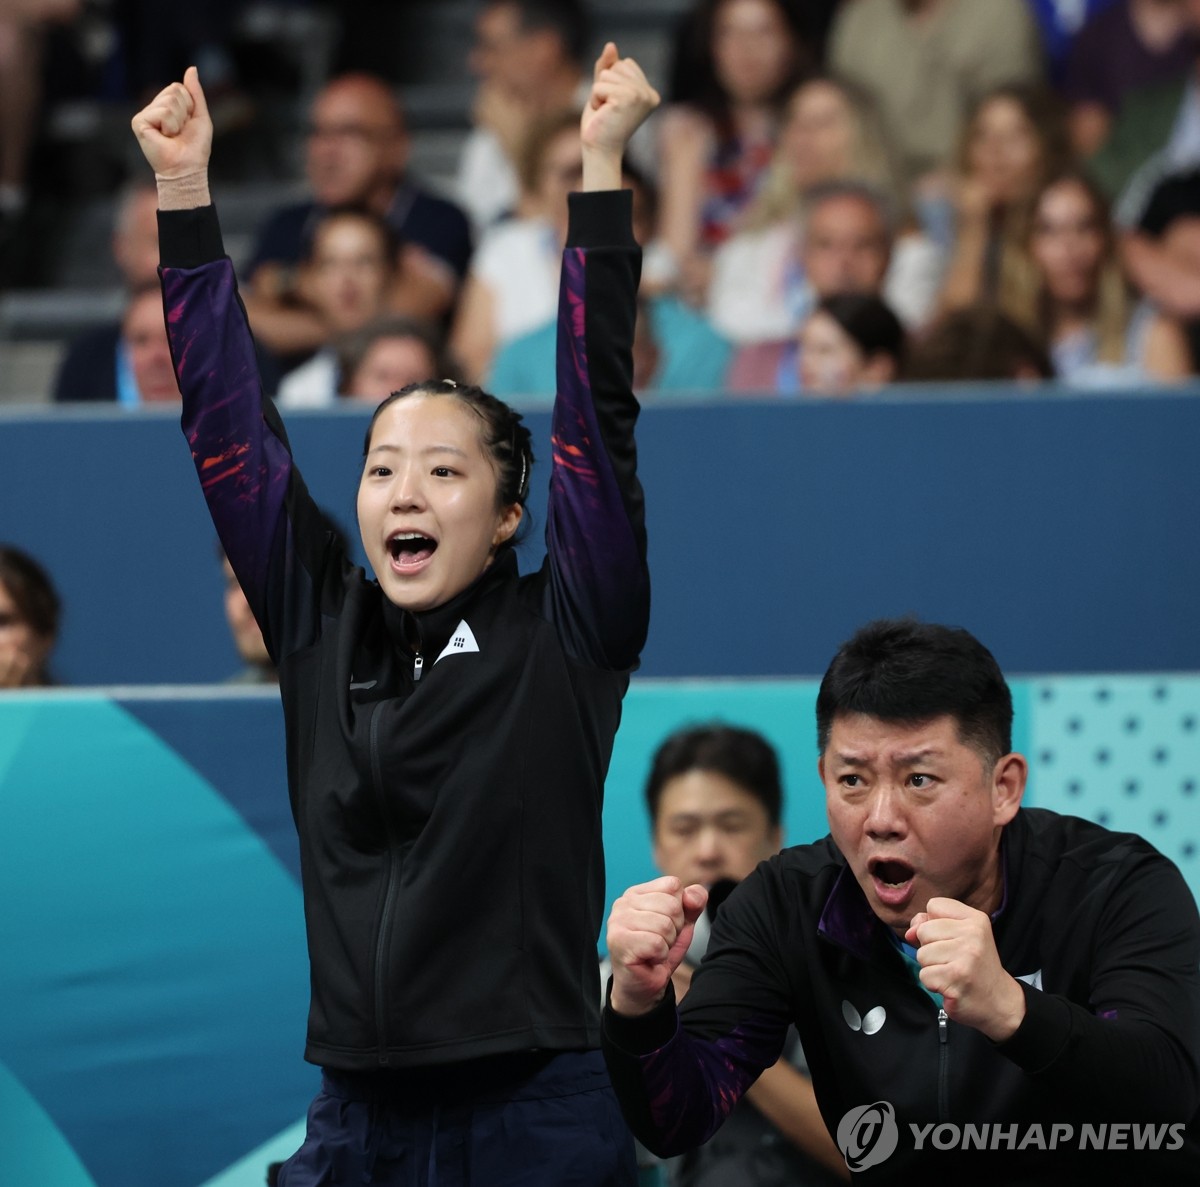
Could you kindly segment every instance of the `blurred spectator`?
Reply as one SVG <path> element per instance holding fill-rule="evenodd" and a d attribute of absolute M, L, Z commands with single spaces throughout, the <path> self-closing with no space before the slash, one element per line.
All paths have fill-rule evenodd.
<path fill-rule="evenodd" d="M 1066 65 L 1063 93 L 1070 106 L 1070 132 L 1075 151 L 1082 157 L 1090 156 L 1104 143 L 1128 93 L 1144 87 L 1185 77 L 1195 53 L 1187 28 L 1186 0 L 1116 0 L 1088 20 L 1072 45 Z"/>
<path fill-rule="evenodd" d="M 327 209 L 358 205 L 384 218 L 396 236 L 397 258 L 388 304 L 392 311 L 436 319 L 450 310 L 471 254 L 470 231 L 465 217 L 456 205 L 427 191 L 408 174 L 409 139 L 402 110 L 393 90 L 381 80 L 367 74 L 349 74 L 330 80 L 313 101 L 306 145 L 306 174 L 314 199 L 279 210 L 264 226 L 247 269 L 249 280 L 247 305 L 256 334 L 277 354 L 295 357 L 326 343 L 326 326 L 295 297 L 296 266 L 308 253 L 315 227 Z"/>
<path fill-rule="evenodd" d="M 21 214 L 28 200 L 27 175 L 29 159 L 40 108 L 44 33 L 47 24 L 70 22 L 80 11 L 80 0 L 0 0 L 0 232 L 6 223 Z"/>
<path fill-rule="evenodd" d="M 373 405 L 411 383 L 431 379 L 454 378 L 441 350 L 438 333 L 429 324 L 402 317 L 390 316 L 370 323 L 359 331 L 343 336 L 336 344 L 340 376 L 337 395 L 347 400 L 364 402 Z"/>
<path fill-rule="evenodd" d="M 473 260 L 451 333 L 450 348 L 469 382 L 478 383 L 489 373 L 496 352 L 510 341 L 540 328 L 557 315 L 561 254 L 567 230 L 567 194 L 582 184 L 582 151 L 579 138 L 579 115 L 576 109 L 566 109 L 540 120 L 529 132 L 520 164 L 524 215 L 502 221 L 484 235 Z"/>
<path fill-rule="evenodd" d="M 712 251 L 738 227 L 740 216 L 753 199 L 770 162 L 784 102 L 814 60 L 803 38 L 802 8 L 791 0 L 701 0 L 686 20 L 672 77 L 671 105 L 658 120 L 661 202 L 659 237 L 669 251 L 670 277 L 687 299 L 700 306 L 707 294 Z"/>
<path fill-rule="evenodd" d="M 323 337 L 331 344 L 321 348 L 308 361 L 286 374 L 277 388 L 279 404 L 289 407 L 321 407 L 333 402 L 341 379 L 336 352 L 331 342 L 337 337 L 362 328 L 385 311 L 398 257 L 391 229 L 382 217 L 361 209 L 347 207 L 329 210 L 320 217 L 313 230 L 310 254 L 298 270 L 296 290 L 321 323 Z"/>
<path fill-rule="evenodd" d="M 161 291 L 155 280 L 132 291 L 121 320 L 115 355 L 90 375 L 79 359 L 68 374 L 60 374 L 54 393 L 56 402 L 116 402 L 127 407 L 179 400 L 180 396 L 167 340 Z"/>
<path fill-rule="evenodd" d="M 1048 82 L 1057 89 L 1061 84 L 1066 64 L 1077 38 L 1085 24 L 1120 0 L 1027 0 L 1037 24 L 1046 62 Z"/>
<path fill-rule="evenodd" d="M 224 578 L 224 611 L 232 639 L 243 665 L 242 669 L 225 682 L 232 684 L 278 684 L 278 672 L 268 652 L 262 633 L 243 591 L 223 550 L 218 543 L 217 550 Z"/>
<path fill-rule="evenodd" d="M 1054 369 L 1048 354 L 1036 339 L 992 305 L 980 304 L 947 312 L 910 347 L 901 379 L 914 382 L 971 381 L 1003 380 L 1029 382 L 1054 378 Z"/>
<path fill-rule="evenodd" d="M 895 223 L 901 207 L 901 189 L 871 103 L 848 86 L 824 77 L 800 84 L 789 103 L 777 150 L 761 193 L 746 215 L 746 229 L 735 235 L 715 253 L 708 309 L 714 325 L 736 343 L 780 339 L 793 335 L 818 299 L 804 266 L 804 227 L 815 193 L 824 200 L 840 192 L 838 182 L 850 182 L 853 196 L 886 206 L 886 222 Z M 938 294 L 943 264 L 942 251 L 909 222 L 896 238 L 885 282 L 887 300 L 908 325 L 919 325 L 929 316 Z M 818 230 L 823 232 L 827 219 L 818 218 Z M 864 182 L 867 190 L 853 190 Z"/>
<path fill-rule="evenodd" d="M 846 294 L 824 298 L 806 321 L 799 335 L 799 389 L 805 393 L 841 396 L 877 389 L 896 380 L 904 361 L 905 333 L 900 321 L 888 305 L 877 297 Z"/>
<path fill-rule="evenodd" d="M 962 152 L 962 175 L 956 191 L 956 238 L 942 294 L 944 308 L 958 308 L 998 298 L 1007 271 L 1025 254 L 1032 198 L 1046 178 L 1066 166 L 1070 156 L 1065 123 L 1058 102 L 1045 90 L 1009 85 L 991 92 L 976 107 L 967 123 Z"/>
<path fill-rule="evenodd" d="M 877 104 L 908 180 L 936 192 L 952 163 L 967 111 L 986 93 L 1003 84 L 1037 81 L 1042 75 L 1042 59 L 1037 30 L 1026 0 L 855 0 L 842 6 L 835 21 L 830 44 L 830 69 L 869 92 Z"/>
<path fill-rule="evenodd" d="M 1121 238 L 1122 259 L 1135 285 L 1160 310 L 1183 323 L 1189 340 L 1194 367 L 1200 363 L 1200 168 L 1165 178 L 1155 189 L 1135 225 L 1126 229 Z"/>
<path fill-rule="evenodd" d="M 122 320 L 120 356 L 125 365 L 118 367 L 118 402 L 128 406 L 150 403 L 170 402 L 181 400 L 166 334 L 161 290 L 157 283 L 132 292 Z"/>
<path fill-rule="evenodd" d="M 1118 221 L 1127 227 L 1137 222 L 1148 196 L 1162 178 L 1200 165 L 1200 57 L 1200 0 L 1182 0 L 1189 44 L 1192 51 L 1192 67 L 1184 74 L 1169 78 L 1159 77 L 1127 92 L 1105 142 L 1089 162 L 1089 168 L 1109 198 L 1120 196 Z"/>
<path fill-rule="evenodd" d="M 49 671 L 49 658 L 57 641 L 61 610 L 59 597 L 47 573 L 31 556 L 14 547 L 0 544 L 0 689 L 15 689 L 50 685 L 54 683 Z"/>
<path fill-rule="evenodd" d="M 1058 379 L 1075 384 L 1098 385 L 1181 378 L 1192 370 L 1188 343 L 1179 325 L 1142 303 L 1134 305 L 1120 266 L 1106 202 L 1094 183 L 1082 173 L 1071 171 L 1051 179 L 1034 199 L 1027 261 L 1008 288 L 1004 309 L 1048 347 Z"/>
<path fill-rule="evenodd" d="M 157 192 L 153 182 L 139 180 L 130 183 L 122 190 L 116 202 L 114 227 L 110 243 L 112 255 L 126 286 L 131 292 L 157 284 L 158 250 L 157 221 Z M 121 324 L 114 322 L 85 331 L 71 342 L 61 363 L 54 383 L 53 398 L 56 402 L 75 400 L 117 400 L 118 374 L 128 371 L 128 362 L 121 357 Z"/>
<path fill-rule="evenodd" d="M 634 353 L 634 389 L 642 396 L 651 394 L 655 397 L 707 395 L 722 390 L 731 355 L 731 345 L 715 331 L 706 318 L 672 292 L 648 290 L 643 284 L 635 332 Z M 553 316 L 539 328 L 512 340 L 498 351 L 485 386 L 500 398 L 552 397 L 556 386 L 555 320 Z M 624 168 L 623 184 L 633 190 L 633 234 L 651 259 L 656 249 L 653 237 L 657 219 L 656 192 L 646 178 L 627 162 Z"/>
<path fill-rule="evenodd" d="M 895 227 L 891 208 L 881 194 L 862 182 L 836 180 L 814 188 L 807 194 L 803 224 L 784 233 L 767 231 L 762 237 L 740 236 L 718 255 L 710 314 L 717 329 L 741 345 L 730 379 L 747 378 L 741 369 L 764 342 L 774 347 L 793 338 L 806 317 L 822 297 L 847 292 L 882 295 L 891 262 Z"/>
<path fill-rule="evenodd" d="M 866 181 L 897 207 L 903 204 L 904 186 L 872 101 L 854 86 L 827 76 L 816 76 L 799 84 L 789 97 L 768 172 L 743 221 L 746 229 L 760 229 L 791 218 L 801 210 L 805 193 L 821 183 L 840 180 Z"/>
<path fill-rule="evenodd" d="M 479 83 L 473 110 L 473 129 L 465 144 L 459 166 L 457 195 L 478 233 L 506 214 L 516 213 L 521 194 L 518 163 L 524 153 L 527 130 L 566 108 L 580 109 L 587 97 L 590 80 L 584 66 L 590 32 L 582 0 L 485 0 L 475 23 L 475 39 L 468 62 Z"/>

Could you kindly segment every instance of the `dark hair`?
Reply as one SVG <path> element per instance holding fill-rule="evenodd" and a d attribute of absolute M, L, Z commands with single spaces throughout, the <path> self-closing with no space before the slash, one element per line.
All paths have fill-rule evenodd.
<path fill-rule="evenodd" d="M 645 798 L 652 822 L 657 820 L 663 787 L 672 779 L 694 770 L 713 772 L 724 776 L 761 803 L 772 826 L 779 826 L 782 812 L 783 794 L 778 757 L 774 748 L 762 735 L 754 731 L 720 723 L 710 723 L 682 729 L 668 736 L 660 745 L 653 758 L 645 790 Z"/>
<path fill-rule="evenodd" d="M 485 7 L 509 6 L 516 10 L 521 31 L 528 32 L 549 30 L 557 35 L 566 54 L 576 63 L 584 63 L 590 35 L 590 27 L 587 13 L 581 0 L 486 0 Z"/>
<path fill-rule="evenodd" d="M 1020 378 L 1022 370 L 1029 370 L 1042 379 L 1054 378 L 1054 368 L 1046 349 L 1019 325 L 989 303 L 978 304 L 946 313 L 919 339 L 909 353 L 903 379 L 910 381 L 964 381 L 1009 380 Z"/>
<path fill-rule="evenodd" d="M 712 47 L 718 10 L 729 0 L 700 0 L 682 18 L 676 30 L 669 74 L 668 92 L 672 102 L 689 104 L 701 110 L 713 120 L 722 136 L 728 135 L 731 112 L 729 98 L 717 77 Z M 780 111 L 793 90 L 811 71 L 814 61 L 812 47 L 815 33 L 804 5 L 796 0 L 770 0 L 783 18 L 791 33 L 796 53 L 793 66 L 771 99 Z"/>
<path fill-rule="evenodd" d="M 395 401 L 413 395 L 446 396 L 457 400 L 476 414 L 483 425 L 482 441 L 498 472 L 498 505 L 504 506 L 514 503 L 525 505 L 528 495 L 530 474 L 534 461 L 530 434 L 520 413 L 507 404 L 476 386 L 444 379 L 415 382 L 390 395 L 376 407 L 367 429 L 364 441 L 364 458 L 369 451 L 374 426 L 381 413 Z"/>
<path fill-rule="evenodd" d="M 920 723 L 948 714 L 956 720 L 961 741 L 975 749 L 991 764 L 1010 751 L 1013 710 L 1010 690 L 993 655 L 966 630 L 906 618 L 877 620 L 862 628 L 839 649 L 822 680 L 816 703 L 818 748 L 824 754 L 835 718 L 845 714 L 863 714 L 887 722 Z"/>
<path fill-rule="evenodd" d="M 855 294 L 838 294 L 823 298 L 813 312 L 829 315 L 855 343 L 867 359 L 882 354 L 895 359 L 898 369 L 903 359 L 905 347 L 905 331 L 898 318 L 885 301 L 875 296 Z"/>
<path fill-rule="evenodd" d="M 334 206 L 322 211 L 312 226 L 304 246 L 304 262 L 309 263 L 313 260 L 318 235 L 323 227 L 340 218 L 353 218 L 366 223 L 379 235 L 384 251 L 385 263 L 389 269 L 395 269 L 401 244 L 400 238 L 393 227 L 384 217 L 361 205 L 349 203 Z"/>
<path fill-rule="evenodd" d="M 382 339 L 412 339 L 424 346 L 434 362 L 430 379 L 438 375 L 447 376 L 450 370 L 438 330 L 430 323 L 414 318 L 398 315 L 385 315 L 371 321 L 361 328 L 338 337 L 333 344 L 338 363 L 338 370 L 342 384 L 346 383 L 361 364 L 375 343 Z M 339 384 L 339 395 L 356 393 L 346 393 Z"/>
<path fill-rule="evenodd" d="M 0 544 L 0 582 L 12 600 L 20 617 L 36 635 L 53 642 L 57 639 L 61 614 L 61 603 L 52 581 L 41 565 L 26 553 L 12 546 Z M 36 675 L 36 683 L 47 684 L 52 682 L 45 666 Z"/>

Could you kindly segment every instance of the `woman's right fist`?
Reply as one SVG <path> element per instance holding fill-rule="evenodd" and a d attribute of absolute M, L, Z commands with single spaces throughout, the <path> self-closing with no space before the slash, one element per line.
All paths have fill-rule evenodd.
<path fill-rule="evenodd" d="M 213 127 L 195 66 L 188 68 L 182 82 L 169 85 L 132 119 L 132 127 L 144 155 L 160 181 L 176 180 L 206 171 L 211 153 Z"/>

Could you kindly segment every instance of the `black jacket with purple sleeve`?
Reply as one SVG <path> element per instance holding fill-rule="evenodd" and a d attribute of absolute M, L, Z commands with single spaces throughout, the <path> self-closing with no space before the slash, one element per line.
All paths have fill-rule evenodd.
<path fill-rule="evenodd" d="M 650 605 L 642 492 L 636 476 L 631 354 L 640 255 L 631 235 L 628 193 L 572 194 L 570 232 L 563 260 L 546 562 L 522 578 L 510 550 L 449 603 L 422 613 L 402 611 L 344 553 L 300 479 L 277 411 L 261 394 L 249 331 L 213 209 L 160 214 L 161 271 L 169 336 L 184 402 L 183 425 L 214 523 L 280 672 L 291 804 L 299 836 L 312 985 L 306 1058 L 322 1065 L 350 1070 L 442 1064 L 519 1051 L 589 1049 L 600 1042 L 595 944 L 605 903 L 601 816 L 603 786 L 630 672 L 644 642 Z"/>
<path fill-rule="evenodd" d="M 991 924 L 1002 966 L 1023 983 L 1027 1015 L 1015 1034 L 1002 1044 L 952 1020 L 919 982 L 831 839 L 785 850 L 746 879 L 722 906 L 703 962 L 677 1015 L 672 996 L 640 1019 L 604 1013 L 604 1051 L 613 1082 L 634 1134 L 656 1154 L 670 1155 L 705 1141 L 760 1072 L 777 1058 L 789 1021 L 799 1030 L 822 1117 L 863 1182 L 1052 1185 L 1135 1180 L 1156 1183 L 1200 1183 L 1200 926 L 1195 901 L 1176 867 L 1142 839 L 1041 809 L 1022 809 L 1003 832 L 1004 896 Z"/>

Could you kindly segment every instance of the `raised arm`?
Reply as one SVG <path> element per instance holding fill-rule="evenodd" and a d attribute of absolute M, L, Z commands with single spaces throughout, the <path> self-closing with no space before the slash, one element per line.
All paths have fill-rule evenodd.
<path fill-rule="evenodd" d="M 632 236 L 630 194 L 620 190 L 622 154 L 630 136 L 659 101 L 635 61 L 620 58 L 610 42 L 596 64 L 592 94 L 581 118 L 584 193 L 570 195 L 570 223 L 563 261 L 559 308 L 556 399 L 552 430 L 553 464 L 547 526 L 550 614 L 575 659 L 609 669 L 633 668 L 645 639 L 650 610 L 642 489 L 637 479 L 634 427 L 639 408 L 632 391 L 632 347 L 641 254 Z"/>
<path fill-rule="evenodd" d="M 160 269 L 168 334 L 183 403 L 182 423 L 208 506 L 225 551 L 259 623 L 273 661 L 311 640 L 320 620 L 316 575 L 324 569 L 332 535 L 294 468 L 284 429 L 272 405 L 262 395 L 252 340 L 210 197 L 207 175 L 213 128 L 194 66 L 180 82 L 167 87 L 133 118 L 132 127 L 156 177 L 159 199 Z"/>

